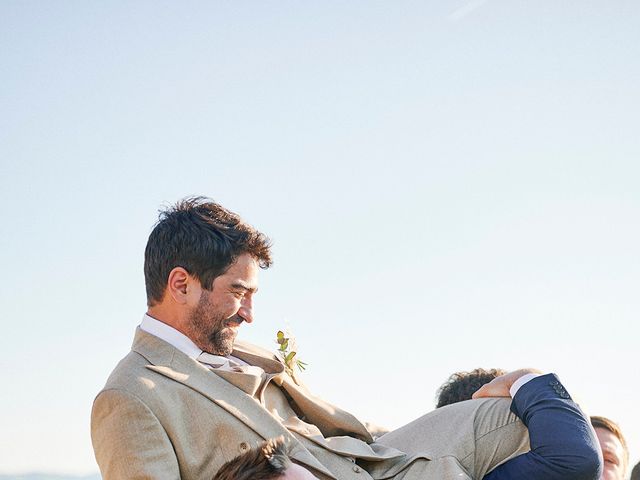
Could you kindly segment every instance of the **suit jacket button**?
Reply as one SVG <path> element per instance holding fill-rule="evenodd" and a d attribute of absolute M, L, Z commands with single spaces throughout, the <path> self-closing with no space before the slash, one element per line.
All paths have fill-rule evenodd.
<path fill-rule="evenodd" d="M 360 467 L 356 465 L 356 466 L 353 467 L 353 471 L 356 473 L 360 473 L 361 471 Z"/>
<path fill-rule="evenodd" d="M 249 445 L 245 442 L 241 442 L 239 446 L 239 450 L 242 452 L 245 452 L 249 450 Z"/>

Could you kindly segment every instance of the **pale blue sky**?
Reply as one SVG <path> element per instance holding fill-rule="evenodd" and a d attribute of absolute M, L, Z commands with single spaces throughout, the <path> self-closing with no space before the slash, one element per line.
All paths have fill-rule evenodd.
<path fill-rule="evenodd" d="M 145 306 L 142 261 L 145 242 L 160 207 L 188 194 L 206 194 L 239 213 L 274 239 L 275 266 L 262 275 L 255 323 L 242 329 L 242 338 L 267 346 L 287 321 L 298 338 L 301 358 L 310 364 L 305 379 L 318 393 L 368 419 L 395 428 L 432 408 L 434 391 L 452 371 L 480 366 L 512 368 L 531 365 L 557 372 L 590 412 L 618 420 L 629 437 L 634 461 L 640 459 L 640 423 L 637 418 L 640 207 L 640 118 L 640 6 L 636 1 L 471 1 L 327 2 L 65 2 L 3 1 L 0 6 L 0 254 L 4 275 L 0 373 L 4 379 L 0 412 L 0 472 L 43 470 L 82 473 L 96 470 L 88 434 L 91 402 L 117 360 L 126 353 Z"/>

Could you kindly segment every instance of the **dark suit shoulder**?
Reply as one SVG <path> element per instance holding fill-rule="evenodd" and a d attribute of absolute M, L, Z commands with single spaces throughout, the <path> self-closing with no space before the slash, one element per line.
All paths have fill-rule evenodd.
<path fill-rule="evenodd" d="M 588 419 L 573 400 L 555 374 L 549 374 L 534 378 L 520 388 L 512 401 L 511 409 L 529 429 L 531 451 L 517 457 L 501 465 L 485 476 L 485 480 L 511 480 L 517 478 L 543 478 L 547 480 L 597 480 L 600 475 L 602 461 L 598 444 Z"/>

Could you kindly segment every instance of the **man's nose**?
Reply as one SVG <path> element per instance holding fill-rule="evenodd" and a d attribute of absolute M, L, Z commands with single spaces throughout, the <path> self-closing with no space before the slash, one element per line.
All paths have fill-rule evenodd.
<path fill-rule="evenodd" d="M 244 321 L 248 323 L 253 323 L 253 316 L 252 301 L 251 297 L 247 296 L 242 300 L 240 309 L 238 311 L 238 315 L 243 318 Z"/>

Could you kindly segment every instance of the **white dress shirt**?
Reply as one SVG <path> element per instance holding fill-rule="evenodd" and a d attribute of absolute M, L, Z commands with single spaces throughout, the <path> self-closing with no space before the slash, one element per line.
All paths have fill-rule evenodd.
<path fill-rule="evenodd" d="M 541 375 L 542 374 L 530 373 L 524 375 L 514 382 L 510 389 L 510 394 L 512 398 L 516 395 L 517 391 L 525 384 L 531 380 Z"/>
<path fill-rule="evenodd" d="M 176 329 L 146 314 L 145 314 L 140 325 L 142 330 L 163 340 L 193 359 L 199 362 L 198 357 L 203 353 L 209 353 L 202 350 L 188 337 Z M 249 365 L 238 357 L 229 356 L 228 358 L 240 365 Z M 200 362 L 210 367 L 212 365 Z"/>

